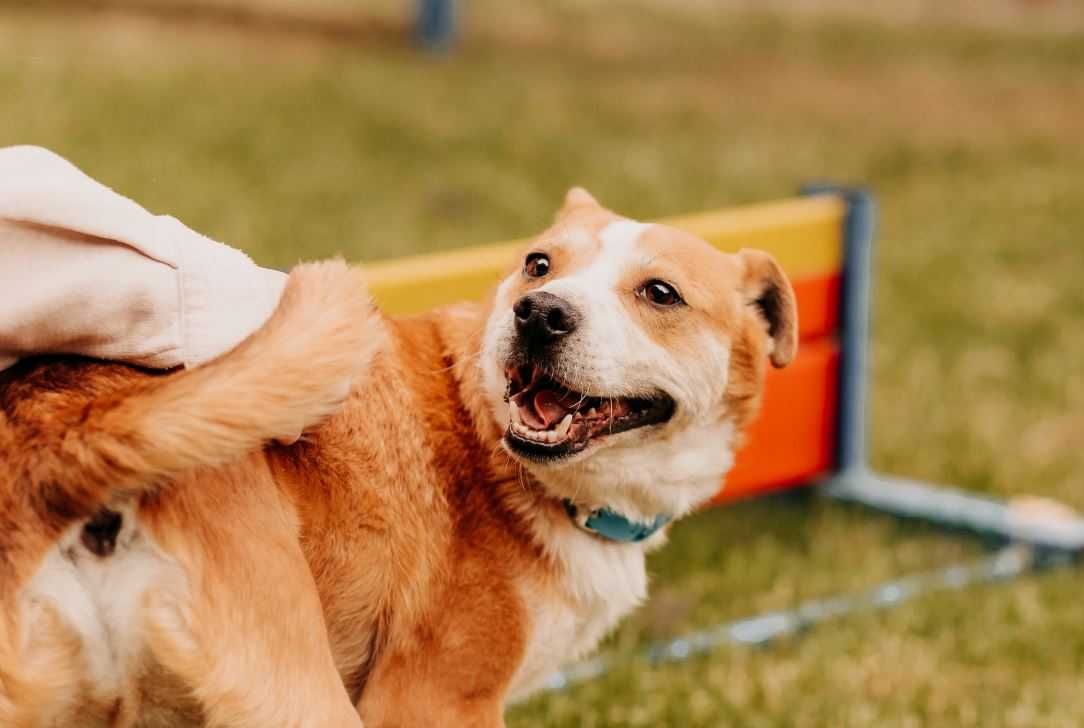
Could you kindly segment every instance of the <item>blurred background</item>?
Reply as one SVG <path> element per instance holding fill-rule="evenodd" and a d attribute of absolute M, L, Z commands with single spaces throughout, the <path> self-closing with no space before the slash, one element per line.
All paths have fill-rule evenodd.
<path fill-rule="evenodd" d="M 415 42 L 413 0 L 0 0 L 0 143 L 48 145 L 123 194 L 276 267 L 335 254 L 366 260 L 525 236 L 545 227 L 569 185 L 582 184 L 624 215 L 647 218 L 791 196 L 803 182 L 820 179 L 869 185 L 880 203 L 874 315 L 873 460 L 878 469 L 1001 495 L 1039 494 L 1084 510 L 1084 3 L 1077 0 L 885 0 L 627 0 L 461 1 L 458 40 L 444 53 L 423 52 Z M 509 726 L 1077 726 L 1084 720 L 1084 615 L 1078 575 L 1072 570 L 925 598 L 887 613 L 849 619 L 765 650 L 726 649 L 679 665 L 651 668 L 637 662 L 577 689 L 539 697 L 510 711 Z M 733 505 L 702 514 L 675 528 L 671 546 L 652 559 L 653 598 L 605 647 L 629 655 L 650 641 L 965 558 L 980 551 L 978 543 L 834 504 L 790 496 Z"/>

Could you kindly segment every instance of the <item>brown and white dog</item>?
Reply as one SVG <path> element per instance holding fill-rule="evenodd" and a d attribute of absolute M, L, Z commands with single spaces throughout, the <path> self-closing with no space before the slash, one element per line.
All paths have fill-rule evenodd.
<path fill-rule="evenodd" d="M 272 320 L 240 347 L 202 369 L 155 376 L 118 365 L 59 359 L 20 363 L 0 381 L 0 726 L 365 726 L 501 725 L 505 703 L 527 695 L 561 664 L 585 654 L 646 595 L 645 553 L 664 542 L 664 522 L 685 515 L 714 494 L 760 398 L 767 361 L 782 367 L 795 355 L 797 323 L 793 292 L 777 264 L 764 252 L 721 253 L 683 231 L 620 218 L 574 188 L 552 227 L 533 241 L 487 305 L 459 305 L 414 318 L 385 318 L 371 309 L 357 274 L 339 263 L 298 267 Z M 340 410 L 292 447 L 271 442 L 335 411 Z"/>

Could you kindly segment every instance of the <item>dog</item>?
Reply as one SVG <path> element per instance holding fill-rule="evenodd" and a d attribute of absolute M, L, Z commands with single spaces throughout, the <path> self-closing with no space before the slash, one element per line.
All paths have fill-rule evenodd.
<path fill-rule="evenodd" d="M 383 316 L 368 300 L 360 272 L 334 262 L 296 267 L 274 317 L 239 348 L 198 369 L 158 375 L 115 364 L 55 358 L 20 362 L 0 379 L 0 726 L 502 726 L 505 705 L 535 692 L 560 665 L 584 656 L 647 595 L 645 554 L 665 543 L 667 526 L 714 496 L 760 400 L 767 366 L 784 367 L 797 353 L 797 314 L 793 291 L 777 262 L 761 251 L 725 254 L 686 232 L 620 217 L 574 187 L 550 228 L 531 241 L 486 303 L 455 305 L 406 319 Z M 301 440 L 288 446 L 278 442 L 307 427 Z"/>

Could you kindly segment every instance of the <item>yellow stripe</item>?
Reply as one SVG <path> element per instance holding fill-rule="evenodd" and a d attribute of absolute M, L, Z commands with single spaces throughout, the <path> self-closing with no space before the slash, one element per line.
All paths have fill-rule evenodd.
<path fill-rule="evenodd" d="M 839 197 L 817 196 L 663 219 L 659 222 L 690 231 L 724 251 L 733 252 L 743 247 L 758 248 L 773 254 L 793 279 L 829 274 L 839 270 L 842 264 L 842 229 L 845 205 Z M 369 264 L 365 267 L 371 293 L 384 310 L 398 314 L 419 312 L 450 302 L 482 298 L 513 266 L 515 256 L 527 240 L 519 240 L 441 253 L 416 256 Z"/>

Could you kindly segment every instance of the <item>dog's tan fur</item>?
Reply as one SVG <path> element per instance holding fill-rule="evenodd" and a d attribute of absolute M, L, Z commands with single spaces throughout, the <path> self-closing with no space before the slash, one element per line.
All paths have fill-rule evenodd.
<path fill-rule="evenodd" d="M 601 558 L 624 559 L 642 572 L 644 545 L 602 543 L 575 529 L 543 476 L 502 450 L 505 425 L 480 370 L 487 321 L 533 284 L 512 276 L 488 305 L 458 305 L 411 319 L 376 318 L 354 273 L 338 265 L 297 269 L 274 318 L 245 344 L 208 366 L 159 377 L 116 365 L 65 360 L 19 364 L 0 384 L 0 726 L 102 725 L 360 726 L 501 725 L 505 700 L 530 690 L 553 660 L 580 656 L 638 599 L 612 608 L 603 620 L 569 580 L 576 565 L 562 555 L 567 546 Z M 726 257 L 674 232 L 642 241 L 662 253 L 698 302 L 696 319 L 662 326 L 640 311 L 629 317 L 669 347 L 686 347 L 681 328 L 712 329 L 730 348 L 720 411 L 736 439 L 755 412 L 768 358 L 785 365 L 795 349 L 793 297 L 776 264 L 760 253 Z M 122 634 L 108 633 L 120 678 L 108 681 L 95 674 L 93 648 L 40 576 L 62 557 L 91 571 L 112 560 L 76 553 L 79 526 L 105 505 L 123 511 L 140 531 L 128 537 L 127 557 L 154 565 Z M 555 227 L 535 242 L 553 247 L 554 264 L 574 269 L 602 254 L 595 243 L 554 243 L 569 229 L 589 238 L 617 218 L 580 190 L 572 191 Z M 344 407 L 294 446 L 266 444 L 328 414 L 359 367 Z M 578 631 L 556 657 L 538 650 L 563 618 Z M 754 305 L 769 287 L 779 307 L 768 322 Z"/>

